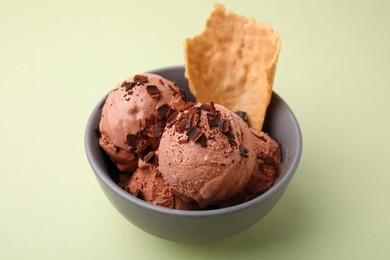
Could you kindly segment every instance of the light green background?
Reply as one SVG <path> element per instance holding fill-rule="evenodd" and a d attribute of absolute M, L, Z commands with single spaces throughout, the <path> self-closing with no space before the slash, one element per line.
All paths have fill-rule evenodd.
<path fill-rule="evenodd" d="M 100 98 L 118 83 L 130 75 L 165 66 L 183 64 L 183 40 L 201 31 L 215 1 L 75 1 L 0 1 L 0 259 L 390 259 L 390 179 L 389 175 L 390 119 L 390 1 L 276 1 L 219 1 L 237 13 L 271 23 L 282 37 L 282 48 L 274 88 L 290 105 L 301 124 L 304 140 L 304 150 L 300 167 L 280 203 L 260 222 L 245 232 L 226 240 L 208 244 L 183 244 L 163 240 L 145 233 L 126 221 L 110 204 L 98 186 L 86 158 L 83 145 L 84 128 L 89 114 Z"/>

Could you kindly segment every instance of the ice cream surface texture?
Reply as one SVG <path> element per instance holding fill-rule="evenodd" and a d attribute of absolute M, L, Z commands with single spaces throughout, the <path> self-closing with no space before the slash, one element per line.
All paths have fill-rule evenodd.
<path fill-rule="evenodd" d="M 121 171 L 134 171 L 137 167 L 139 158 L 144 156 L 149 152 L 157 149 L 161 135 L 166 123 L 166 115 L 169 109 L 185 104 L 186 101 L 179 88 L 172 82 L 157 75 L 151 74 L 140 74 L 129 78 L 109 93 L 102 109 L 101 121 L 99 125 L 100 137 L 99 141 L 100 145 L 107 153 Z"/>
<path fill-rule="evenodd" d="M 251 177 L 256 163 L 256 153 L 254 143 L 254 136 L 246 123 L 234 113 L 224 107 L 211 102 L 210 104 L 198 104 L 183 110 L 175 118 L 171 117 L 163 134 L 158 151 L 159 157 L 159 169 L 163 177 L 170 185 L 173 191 L 184 200 L 193 200 L 203 207 L 214 205 L 235 195 L 241 191 Z"/>
<path fill-rule="evenodd" d="M 235 196 L 219 204 L 219 207 L 225 207 L 239 204 L 253 199 L 265 192 L 271 187 L 279 176 L 281 168 L 281 153 L 279 144 L 266 133 L 252 129 L 252 131 L 254 138 L 256 154 L 256 165 L 252 175 L 246 186 Z"/>
<path fill-rule="evenodd" d="M 158 170 L 156 164 L 148 163 L 143 160 L 139 159 L 138 166 L 137 170 L 133 173 L 124 188 L 127 192 L 152 204 L 168 208 L 187 210 L 194 210 L 199 209 L 198 204 L 191 202 L 185 202 L 173 194 L 170 185 L 162 178 L 161 174 Z"/>

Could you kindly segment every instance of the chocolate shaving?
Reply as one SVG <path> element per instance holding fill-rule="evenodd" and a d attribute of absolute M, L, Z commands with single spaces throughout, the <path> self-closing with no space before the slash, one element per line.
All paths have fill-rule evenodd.
<path fill-rule="evenodd" d="M 187 119 L 186 118 L 182 113 L 179 117 L 178 122 L 176 125 L 176 130 L 180 133 L 182 133 L 185 129 Z"/>
<path fill-rule="evenodd" d="M 179 111 L 183 112 L 183 111 L 187 110 L 195 105 L 195 104 L 191 102 L 187 102 L 186 104 L 180 107 L 179 106 Z"/>
<path fill-rule="evenodd" d="M 146 118 L 145 119 L 145 128 L 148 128 L 151 124 L 151 123 L 150 119 Z"/>
<path fill-rule="evenodd" d="M 196 127 L 192 127 L 187 133 L 187 135 L 189 138 L 191 140 L 195 142 L 202 136 L 202 133 L 200 129 Z"/>
<path fill-rule="evenodd" d="M 127 143 L 131 149 L 137 148 L 136 147 L 136 135 L 132 134 L 128 134 L 126 138 L 127 142 Z"/>
<path fill-rule="evenodd" d="M 142 147 L 144 148 L 137 151 L 140 156 L 141 159 L 145 159 L 144 158 L 149 152 L 153 151 L 153 150 L 149 142 L 147 142 L 147 146 L 146 147 Z"/>
<path fill-rule="evenodd" d="M 148 132 L 146 128 L 144 128 L 140 130 L 139 133 L 140 136 L 147 137 L 149 137 L 147 136 L 151 137 L 153 136 L 149 136 Z"/>
<path fill-rule="evenodd" d="M 135 87 L 137 83 L 135 82 L 127 82 L 125 81 L 122 85 L 122 87 L 125 87 L 125 91 L 129 91 L 134 87 Z"/>
<path fill-rule="evenodd" d="M 159 98 L 161 96 L 161 92 L 158 88 L 157 86 L 153 85 L 147 85 L 146 88 L 148 94 L 153 98 Z"/>
<path fill-rule="evenodd" d="M 197 143 L 198 143 L 203 147 L 207 147 L 207 136 L 206 138 L 205 134 L 202 133 L 198 140 L 197 139 Z"/>
<path fill-rule="evenodd" d="M 136 192 L 132 195 L 135 196 L 139 199 L 141 200 L 145 200 L 144 196 L 141 190 L 137 188 Z"/>
<path fill-rule="evenodd" d="M 193 116 L 191 126 L 192 127 L 198 126 L 200 121 L 199 118 L 200 120 L 200 113 L 197 113 L 193 114 Z"/>
<path fill-rule="evenodd" d="M 169 106 L 169 105 L 165 103 L 166 104 L 164 104 L 160 106 L 156 109 L 159 117 L 161 119 L 165 119 L 168 111 L 170 107 Z"/>
<path fill-rule="evenodd" d="M 138 83 L 143 84 L 148 82 L 148 77 L 144 75 L 135 75 L 133 81 L 134 79 L 134 82 Z"/>
<path fill-rule="evenodd" d="M 241 111 L 236 111 L 235 114 L 237 114 L 242 120 L 248 124 L 248 117 L 246 113 L 247 112 Z"/>
<path fill-rule="evenodd" d="M 167 126 L 169 127 L 176 123 L 177 121 L 178 112 L 176 110 L 173 114 L 169 115 L 169 116 L 167 120 Z"/>
<path fill-rule="evenodd" d="M 160 77 L 159 82 L 161 85 L 165 85 L 162 79 Z"/>
<path fill-rule="evenodd" d="M 155 160 L 156 158 L 155 154 L 156 155 L 154 151 L 152 151 L 148 153 L 143 157 L 143 160 L 147 163 L 155 164 L 158 162 Z"/>
<path fill-rule="evenodd" d="M 211 113 L 211 110 L 208 114 L 207 112 L 207 117 L 208 123 L 210 127 L 211 128 L 215 126 L 219 126 L 219 120 L 220 116 L 219 112 L 217 112 L 214 114 Z"/>
<path fill-rule="evenodd" d="M 204 111 L 205 111 L 209 112 L 211 108 L 212 107 L 208 104 L 201 104 L 199 108 Z"/>
<path fill-rule="evenodd" d="M 214 107 L 214 103 L 212 100 L 210 103 L 210 108 L 211 106 L 210 110 L 210 114 L 214 115 L 216 112 L 215 105 Z"/>
<path fill-rule="evenodd" d="M 174 93 L 175 95 L 177 92 L 177 91 L 170 83 L 168 86 Z"/>
<path fill-rule="evenodd" d="M 229 131 L 229 121 L 227 120 L 223 120 L 219 122 L 219 130 L 223 133 L 228 133 Z"/>
<path fill-rule="evenodd" d="M 179 88 L 180 94 L 183 100 L 186 101 L 188 100 L 187 96 L 184 90 Z"/>
<path fill-rule="evenodd" d="M 151 125 L 154 125 L 156 122 L 156 116 L 153 114 L 151 115 L 149 120 L 150 120 Z"/>
<path fill-rule="evenodd" d="M 228 139 L 230 145 L 235 147 L 236 145 L 237 147 L 237 144 L 233 137 L 229 134 L 227 135 Z"/>
<path fill-rule="evenodd" d="M 117 153 L 122 149 L 120 147 L 116 146 L 114 146 L 115 152 L 116 153 Z"/>
<path fill-rule="evenodd" d="M 156 138 L 160 138 L 162 136 L 163 132 L 163 128 L 159 126 L 157 126 L 154 131 L 154 137 Z"/>
<path fill-rule="evenodd" d="M 187 120 L 185 128 L 186 130 L 190 129 L 192 125 L 192 121 L 194 114 L 190 114 L 187 119 Z"/>
<path fill-rule="evenodd" d="M 169 109 L 166 115 L 167 120 L 169 118 L 174 114 L 178 112 L 174 109 L 175 108 L 170 107 L 169 108 Z"/>
<path fill-rule="evenodd" d="M 238 146 L 240 154 L 242 157 L 249 158 L 247 154 L 248 152 L 248 150 L 241 145 L 239 145 L 239 148 Z"/>

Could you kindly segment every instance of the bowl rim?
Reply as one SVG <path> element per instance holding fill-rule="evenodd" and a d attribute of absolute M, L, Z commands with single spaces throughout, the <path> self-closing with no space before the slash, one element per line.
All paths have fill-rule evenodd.
<path fill-rule="evenodd" d="M 218 209 L 198 210 L 191 210 L 171 209 L 149 203 L 130 194 L 118 186 L 97 162 L 96 158 L 93 157 L 92 146 L 89 136 L 95 134 L 94 130 L 97 126 L 93 124 L 96 113 L 99 113 L 102 102 L 104 102 L 106 95 L 97 103 L 89 115 L 84 134 L 84 146 L 88 161 L 96 177 L 118 196 L 127 201 L 132 203 L 137 206 L 147 210 L 166 215 L 191 218 L 208 217 L 231 214 L 237 212 L 250 208 L 266 200 L 279 190 L 286 186 L 296 171 L 301 159 L 303 147 L 302 135 L 300 127 L 296 117 L 291 109 L 285 101 L 274 91 L 271 92 L 285 105 L 292 118 L 294 128 L 298 134 L 298 142 L 297 152 L 292 158 L 292 163 L 290 168 L 286 169 L 286 173 L 269 189 L 265 192 L 252 200 L 236 205 Z M 179 65 L 169 66 L 151 70 L 145 73 L 156 73 L 162 70 L 174 70 L 181 69 L 185 66 Z"/>

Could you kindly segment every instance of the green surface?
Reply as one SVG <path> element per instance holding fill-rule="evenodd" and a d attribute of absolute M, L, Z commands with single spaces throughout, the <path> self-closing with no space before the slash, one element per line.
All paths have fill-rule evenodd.
<path fill-rule="evenodd" d="M 130 75 L 165 66 L 183 64 L 183 40 L 201 31 L 215 1 L 0 1 L 0 175 L 0 259 L 390 259 L 389 237 L 390 233 L 390 179 L 389 175 L 390 91 L 390 1 L 220 1 L 235 12 L 270 23 L 282 36 L 282 48 L 274 88 L 290 105 L 301 124 L 304 141 L 304 150 L 301 163 L 297 173 L 280 203 L 260 222 L 245 232 L 226 240 L 204 245 L 183 244 L 162 240 L 140 231 L 116 212 L 100 190 L 86 159 L 83 144 L 84 129 L 89 113 L 101 97 L 118 83 Z"/>

